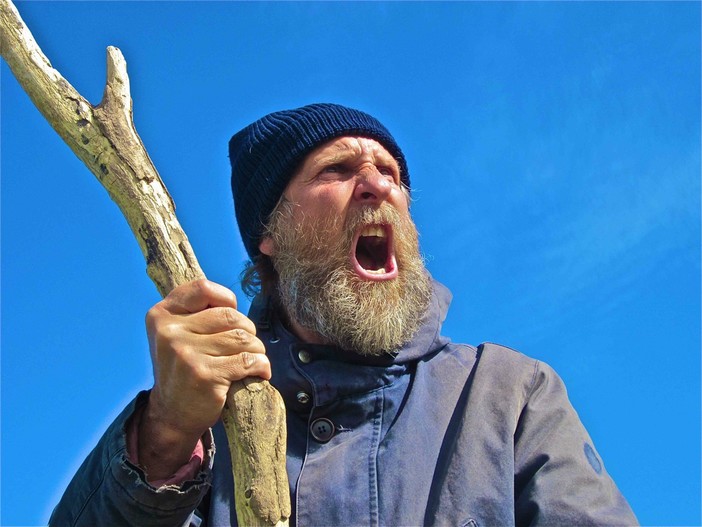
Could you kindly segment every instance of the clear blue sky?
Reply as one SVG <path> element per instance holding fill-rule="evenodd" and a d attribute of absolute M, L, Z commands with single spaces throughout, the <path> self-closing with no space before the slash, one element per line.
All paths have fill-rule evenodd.
<path fill-rule="evenodd" d="M 329 100 L 357 107 L 376 115 L 390 128 L 408 156 L 413 183 L 413 211 L 432 273 L 455 292 L 444 332 L 457 342 L 501 342 L 552 365 L 565 380 L 572 400 L 611 473 L 644 525 L 700 525 L 700 2 L 415 3 L 18 2 L 20 12 L 55 67 L 93 104 L 101 99 L 105 73 L 105 47 L 115 44 L 125 53 L 131 78 L 136 126 L 178 206 L 179 215 L 208 277 L 238 290 L 237 279 L 245 255 L 233 222 L 226 143 L 234 132 L 266 112 Z M 143 259 L 128 227 L 102 188 L 42 119 L 1 62 L 2 289 L 2 526 L 44 524 L 74 470 L 124 403 L 152 382 L 142 317 L 159 296 L 145 274 Z"/>

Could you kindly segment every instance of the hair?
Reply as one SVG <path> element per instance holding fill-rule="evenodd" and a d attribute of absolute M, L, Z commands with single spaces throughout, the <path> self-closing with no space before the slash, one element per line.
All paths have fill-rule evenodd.
<path fill-rule="evenodd" d="M 260 253 L 247 261 L 240 275 L 241 286 L 244 293 L 247 297 L 252 298 L 260 293 L 266 296 L 271 296 L 276 292 L 278 280 L 278 274 L 274 266 L 271 258 L 267 255 Z M 264 225 L 262 237 L 270 236 L 272 226 L 274 222 L 274 218 L 279 215 L 285 213 L 289 213 L 293 204 L 282 195 Z"/>
<path fill-rule="evenodd" d="M 244 267 L 240 274 L 240 281 L 242 290 L 247 297 L 251 299 L 259 294 L 266 296 L 272 296 L 277 290 L 277 286 L 279 277 L 271 258 L 267 255 L 260 253 L 245 262 Z M 293 204 L 283 196 L 282 196 L 269 216 L 264 226 L 263 233 L 264 237 L 270 235 L 274 217 L 284 213 L 288 213 Z M 402 191 L 409 203 L 413 200 L 409 187 L 402 181 L 400 185 Z"/>
<path fill-rule="evenodd" d="M 272 294 L 275 290 L 278 279 L 277 273 L 269 256 L 263 254 L 259 254 L 245 263 L 245 266 L 240 275 L 241 287 L 245 295 L 250 299 L 261 293 L 267 296 Z"/>

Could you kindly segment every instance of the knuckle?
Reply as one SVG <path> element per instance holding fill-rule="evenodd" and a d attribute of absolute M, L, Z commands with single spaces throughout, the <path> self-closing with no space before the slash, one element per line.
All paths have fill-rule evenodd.
<path fill-rule="evenodd" d="M 210 290 L 211 288 L 210 282 L 206 279 L 202 278 L 195 280 L 191 282 L 191 287 L 199 291 L 205 292 Z"/>
<path fill-rule="evenodd" d="M 247 344 L 250 340 L 250 334 L 242 328 L 237 328 L 230 331 L 231 336 L 235 342 L 235 344 L 240 346 Z"/>
<path fill-rule="evenodd" d="M 193 296 L 197 298 L 209 298 L 211 294 L 211 283 L 205 279 L 198 279 L 187 284 L 187 285 L 191 292 L 189 296 Z"/>
<path fill-rule="evenodd" d="M 164 351 L 170 354 L 180 362 L 188 364 L 189 358 L 191 354 L 191 348 L 186 344 L 182 342 L 175 340 L 168 341 L 168 345 L 161 347 Z"/>
<path fill-rule="evenodd" d="M 224 308 L 220 308 L 220 316 L 225 327 L 232 327 L 236 325 L 236 320 L 235 311 L 231 308 L 222 307 Z"/>
<path fill-rule="evenodd" d="M 171 323 L 159 320 L 155 320 L 154 323 L 154 331 L 158 342 L 170 342 L 175 341 L 178 332 L 176 324 Z"/>
<path fill-rule="evenodd" d="M 151 328 L 155 327 L 162 315 L 162 311 L 161 302 L 151 307 L 147 312 L 145 317 L 145 321 L 147 328 Z"/>
<path fill-rule="evenodd" d="M 195 385 L 201 385 L 208 382 L 210 378 L 210 369 L 202 362 L 196 362 L 190 366 L 190 375 Z"/>
<path fill-rule="evenodd" d="M 152 309 L 148 310 L 145 316 L 145 324 L 147 328 L 151 328 L 154 326 L 155 320 L 155 315 L 153 311 L 154 308 L 150 308 Z"/>
<path fill-rule="evenodd" d="M 184 351 L 182 349 L 180 333 L 178 326 L 167 319 L 157 318 L 149 320 L 148 335 L 152 354 L 160 360 L 168 360 L 167 357 L 171 355 L 182 356 Z"/>
<path fill-rule="evenodd" d="M 270 367 L 266 357 L 256 353 L 244 351 L 228 359 L 227 364 L 228 378 L 232 381 L 239 380 L 252 375 L 260 375 L 266 377 L 270 377 Z"/>

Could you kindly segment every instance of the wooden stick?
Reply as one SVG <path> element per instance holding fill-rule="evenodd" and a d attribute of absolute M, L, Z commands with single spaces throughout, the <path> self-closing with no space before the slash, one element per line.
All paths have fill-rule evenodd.
<path fill-rule="evenodd" d="M 0 53 L 24 90 L 54 129 L 97 178 L 120 208 L 139 243 L 147 264 L 147 272 L 163 297 L 178 285 L 205 276 L 175 215 L 175 205 L 146 151 L 133 123 L 129 80 L 124 59 L 120 50 L 114 47 L 107 47 L 107 80 L 103 97 L 99 105 L 93 106 L 74 89 L 50 64 L 10 0 L 0 0 Z M 241 526 L 287 525 L 290 514 L 290 502 L 285 459 L 286 438 L 284 405 L 280 394 L 266 381 L 247 379 L 232 385 L 222 416 L 231 449 L 237 517 Z"/>

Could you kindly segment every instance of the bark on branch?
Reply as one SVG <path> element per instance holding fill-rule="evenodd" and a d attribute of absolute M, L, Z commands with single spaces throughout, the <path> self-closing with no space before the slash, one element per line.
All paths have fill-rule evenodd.
<path fill-rule="evenodd" d="M 94 107 L 74 89 L 50 64 L 10 0 L 0 0 L 0 53 L 31 100 L 61 137 L 97 178 L 120 208 L 138 241 L 147 264 L 147 273 L 164 297 L 176 286 L 204 276 L 188 240 L 175 215 L 175 206 L 133 125 L 129 79 L 124 58 L 116 47 L 107 48 L 107 80 L 102 101 Z M 222 417 L 230 445 L 235 486 L 237 515 L 240 525 L 286 525 L 291 512 L 285 460 L 285 408 L 280 394 L 266 381 L 248 379 L 232 386 Z"/>

